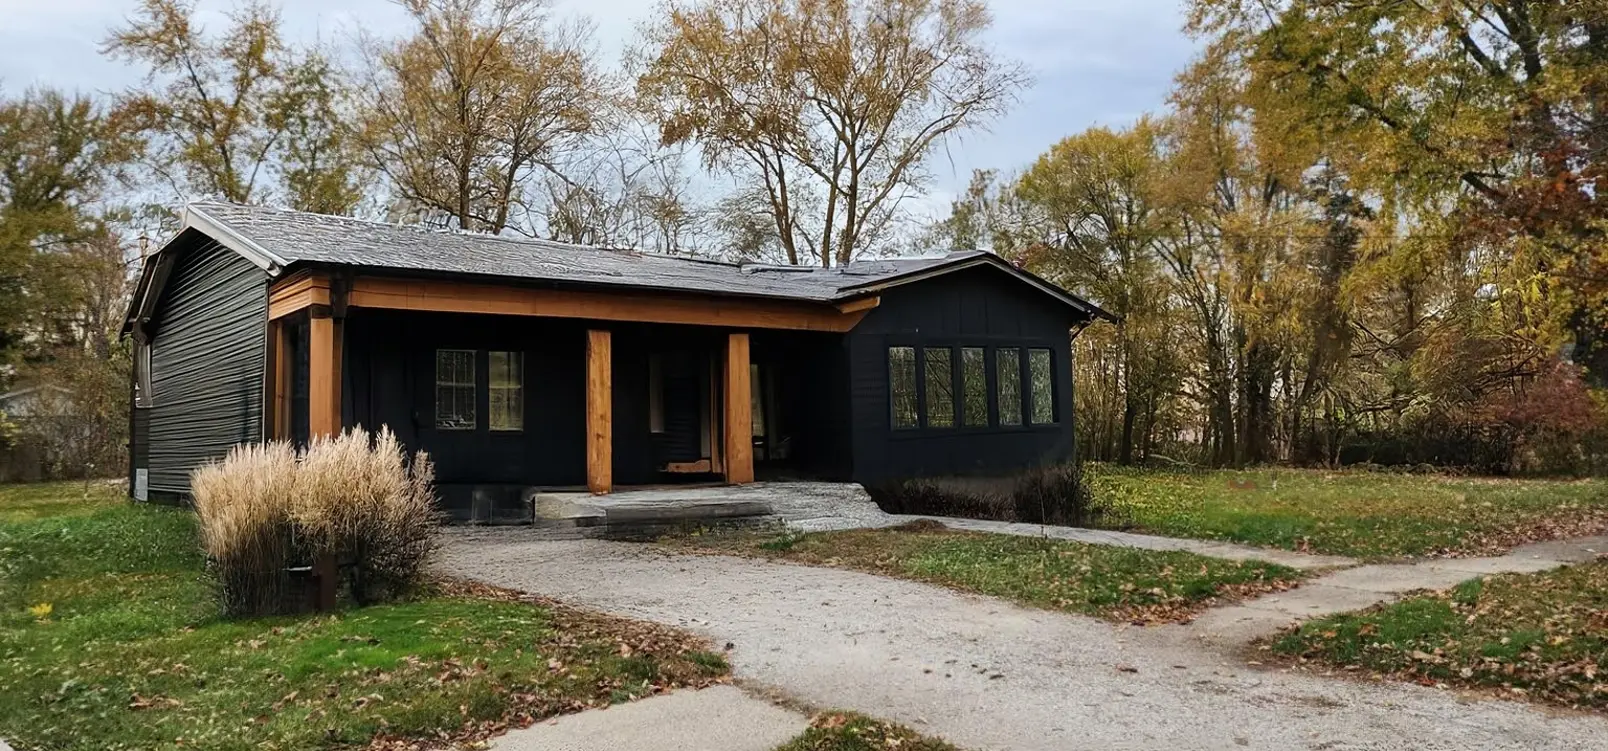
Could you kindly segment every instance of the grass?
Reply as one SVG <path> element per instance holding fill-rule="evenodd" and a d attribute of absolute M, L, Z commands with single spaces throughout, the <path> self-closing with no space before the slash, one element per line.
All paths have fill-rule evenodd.
<path fill-rule="evenodd" d="M 1575 707 L 1608 708 L 1608 558 L 1594 562 L 1537 574 L 1510 574 L 1468 581 L 1448 592 L 1420 596 L 1359 613 L 1339 615 L 1310 622 L 1275 639 L 1270 646 L 1274 652 L 1311 665 L 1350 670 L 1362 670 L 1426 684 L 1489 689 Z"/>
<path fill-rule="evenodd" d="M 829 712 L 819 714 L 812 718 L 810 728 L 796 739 L 776 749 L 782 751 L 960 751 L 957 747 L 941 741 L 924 737 L 906 727 L 876 720 L 858 714 L 842 712 Z"/>
<path fill-rule="evenodd" d="M 938 584 L 970 592 L 1005 598 L 1029 606 L 1086 614 L 1120 621 L 1165 622 L 1184 620 L 1213 603 L 1295 586 L 1303 575 L 1296 570 L 1268 563 L 1227 561 L 1183 552 L 1139 550 L 1017 536 L 948 531 L 937 524 L 917 522 L 906 527 L 775 536 L 734 533 L 681 539 L 672 543 L 717 552 L 771 557 L 799 563 L 836 566 Z"/>
<path fill-rule="evenodd" d="M 1104 467 L 1092 473 L 1095 496 L 1109 502 L 1140 531 L 1169 536 L 1221 540 L 1375 560 L 1406 557 L 1496 554 L 1522 542 L 1601 533 L 1608 528 L 1608 481 L 1509 480 L 1355 471 L 1333 472 L 1306 470 L 1175 472 Z"/>
<path fill-rule="evenodd" d="M 518 600 L 507 593 L 458 585 L 414 600 L 305 618 L 220 620 L 197 547 L 194 516 L 185 510 L 130 505 L 105 498 L 96 503 L 48 499 L 60 486 L 0 490 L 0 660 L 0 734 L 20 749 L 341 749 L 408 738 L 470 738 L 557 713 L 623 701 L 678 685 L 699 685 L 717 680 L 728 670 L 721 656 L 702 651 L 702 643 L 667 629 Z"/>
<path fill-rule="evenodd" d="M 94 480 L 89 482 L 79 481 L 16 484 L 0 484 L 0 524 L 51 517 L 88 514 L 120 501 L 123 497 L 122 485 L 112 482 Z"/>

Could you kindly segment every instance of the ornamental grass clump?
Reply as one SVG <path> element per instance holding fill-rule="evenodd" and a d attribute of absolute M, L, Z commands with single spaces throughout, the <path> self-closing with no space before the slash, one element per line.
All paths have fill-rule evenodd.
<path fill-rule="evenodd" d="M 204 549 L 215 569 L 224 611 L 232 616 L 293 611 L 305 606 L 307 577 L 296 578 L 296 573 L 337 568 L 347 592 L 359 605 L 400 597 L 420 582 L 434 549 L 440 518 L 435 504 L 432 466 L 424 452 L 417 453 L 410 462 L 398 439 L 387 428 L 374 435 L 356 428 L 333 438 L 316 438 L 299 453 L 284 441 L 237 446 L 224 460 L 196 471 L 193 484 Z"/>
<path fill-rule="evenodd" d="M 288 512 L 296 476 L 297 454 L 287 441 L 262 444 L 243 444 L 232 449 L 223 461 L 208 464 L 192 473 L 192 488 L 201 542 L 215 575 L 223 610 L 229 614 L 280 613 L 292 592 L 284 570 L 293 561 L 292 544 L 293 534 Z"/>

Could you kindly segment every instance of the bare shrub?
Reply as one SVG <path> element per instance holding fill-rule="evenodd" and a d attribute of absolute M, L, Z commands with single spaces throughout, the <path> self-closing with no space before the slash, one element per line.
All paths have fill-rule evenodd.
<path fill-rule="evenodd" d="M 1124 522 L 1112 507 L 1094 494 L 1079 465 L 1074 463 L 1042 467 L 1027 471 L 1018 477 L 1012 494 L 1017 521 L 1079 527 L 1104 526 L 1124 526 Z"/>
<path fill-rule="evenodd" d="M 225 612 L 234 615 L 280 612 L 298 606 L 286 568 L 330 557 L 347 570 L 350 595 L 361 605 L 401 596 L 420 582 L 435 547 L 440 520 L 433 491 L 433 466 L 422 451 L 410 462 L 400 443 L 387 428 L 374 435 L 357 428 L 333 438 L 316 438 L 299 454 L 283 441 L 238 446 L 223 460 L 195 471 L 192 483 L 205 551 L 216 568 Z"/>
<path fill-rule="evenodd" d="M 1013 483 L 1011 478 L 963 478 L 949 477 L 899 481 L 867 487 L 867 491 L 882 510 L 888 513 L 955 517 L 1009 521 L 1014 520 L 1014 506 L 1010 494 Z"/>

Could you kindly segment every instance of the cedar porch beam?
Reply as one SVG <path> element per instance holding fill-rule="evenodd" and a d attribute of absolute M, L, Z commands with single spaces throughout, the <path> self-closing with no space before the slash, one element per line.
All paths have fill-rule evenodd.
<path fill-rule="evenodd" d="M 341 340 L 340 323 L 327 316 L 309 318 L 308 337 L 309 359 L 308 401 L 309 437 L 337 435 L 341 430 L 341 406 L 340 379 Z"/>
<path fill-rule="evenodd" d="M 754 482 L 752 440 L 752 402 L 750 368 L 750 342 L 748 333 L 730 333 L 728 339 L 725 380 L 725 430 L 725 478 L 730 485 Z"/>
<path fill-rule="evenodd" d="M 866 312 L 879 306 L 880 304 L 880 296 L 872 296 L 844 302 L 838 303 L 835 306 L 837 310 L 846 315 L 858 313 L 862 315 Z"/>
<path fill-rule="evenodd" d="M 843 333 L 853 328 L 869 309 L 855 303 L 847 313 L 831 305 L 782 300 L 735 299 L 708 296 L 662 295 L 625 291 L 616 292 L 563 290 L 431 280 L 412 280 L 378 277 L 358 277 L 353 281 L 348 300 L 350 306 L 440 312 L 538 316 L 560 318 L 718 326 L 722 327 L 818 331 Z M 322 293 L 327 300 L 327 281 Z M 308 292 L 315 299 L 319 292 Z"/>
<path fill-rule="evenodd" d="M 612 491 L 612 364 L 610 331 L 605 330 L 588 330 L 586 356 L 587 474 L 588 489 L 595 494 L 606 494 Z"/>
<path fill-rule="evenodd" d="M 274 283 L 270 291 L 269 300 L 269 320 L 277 320 L 296 312 L 317 306 L 329 307 L 332 301 L 330 276 L 325 273 L 303 270 Z"/>

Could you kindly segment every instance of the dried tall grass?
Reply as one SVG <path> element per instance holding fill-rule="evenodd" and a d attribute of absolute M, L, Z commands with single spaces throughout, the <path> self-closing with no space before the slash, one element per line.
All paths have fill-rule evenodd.
<path fill-rule="evenodd" d="M 286 608 L 290 592 L 284 569 L 294 560 L 288 500 L 293 496 L 298 458 L 288 442 L 274 442 L 265 444 L 244 444 L 233 448 L 221 462 L 210 463 L 192 473 L 192 489 L 202 545 L 217 577 L 222 607 L 227 614 L 277 613 Z"/>
<path fill-rule="evenodd" d="M 356 427 L 333 438 L 317 438 L 298 454 L 284 441 L 237 446 L 223 461 L 195 471 L 192 482 L 205 551 L 217 568 L 225 612 L 237 614 L 278 612 L 299 604 L 291 601 L 287 565 L 308 563 L 319 556 L 332 556 L 347 567 L 350 594 L 361 604 L 399 596 L 418 583 L 433 552 L 440 521 L 433 490 L 433 466 L 422 451 L 409 463 L 403 446 L 387 428 L 374 435 Z"/>

